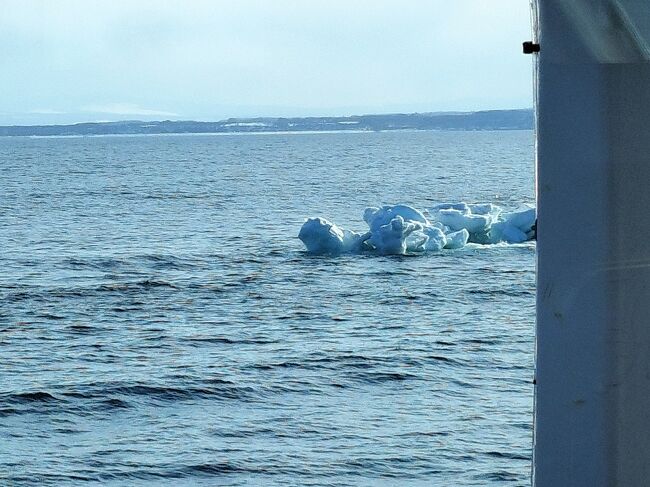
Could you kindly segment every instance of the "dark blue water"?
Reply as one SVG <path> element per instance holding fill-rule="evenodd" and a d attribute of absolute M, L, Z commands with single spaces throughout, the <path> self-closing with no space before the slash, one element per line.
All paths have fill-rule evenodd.
<path fill-rule="evenodd" d="M 341 256 L 315 257 L 305 254 L 296 235 L 305 216 L 323 215 L 350 229 L 363 230 L 363 208 L 402 201 L 423 208 L 441 201 L 494 202 L 510 209 L 533 201 L 533 135 L 529 132 L 387 133 L 0 139 L 0 485 L 79 485 L 86 481 L 108 485 L 338 485 L 383 486 L 448 485 L 528 485 L 530 477 L 534 319 L 534 245 L 475 247 L 418 257 Z"/>

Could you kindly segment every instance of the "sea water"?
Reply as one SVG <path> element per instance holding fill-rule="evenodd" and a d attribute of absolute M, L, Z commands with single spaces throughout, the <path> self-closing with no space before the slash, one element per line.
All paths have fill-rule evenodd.
<path fill-rule="evenodd" d="M 416 132 L 55 138 L 0 138 L 0 485 L 273 485 L 446 486 L 527 485 L 530 480 L 534 330 L 534 242 L 480 246 L 409 256 L 352 255 L 318 256 L 307 254 L 297 236 L 305 217 L 322 216 L 353 230 L 364 231 L 359 219 L 365 207 L 401 203 L 423 208 L 443 202 L 494 203 L 507 210 L 534 203 L 533 135 L 529 132 Z"/>

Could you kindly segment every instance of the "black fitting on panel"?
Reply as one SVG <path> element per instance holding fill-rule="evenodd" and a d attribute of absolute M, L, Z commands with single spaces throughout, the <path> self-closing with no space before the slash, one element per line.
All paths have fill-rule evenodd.
<path fill-rule="evenodd" d="M 531 41 L 525 41 L 527 42 L 523 42 L 523 53 L 526 54 L 531 54 L 540 52 L 540 44 L 536 43 L 534 43 Z"/>

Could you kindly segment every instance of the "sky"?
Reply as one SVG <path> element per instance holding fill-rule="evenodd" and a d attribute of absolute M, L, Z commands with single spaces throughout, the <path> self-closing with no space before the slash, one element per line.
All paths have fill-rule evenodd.
<path fill-rule="evenodd" d="M 232 117 L 346 115 L 376 113 L 462 111 L 532 107 L 531 58 L 521 53 L 521 42 L 530 39 L 529 0 L 184 0 L 180 1 L 116 0 L 3 0 L 0 4 L 0 125 L 65 123 L 118 120 L 219 120 Z"/>

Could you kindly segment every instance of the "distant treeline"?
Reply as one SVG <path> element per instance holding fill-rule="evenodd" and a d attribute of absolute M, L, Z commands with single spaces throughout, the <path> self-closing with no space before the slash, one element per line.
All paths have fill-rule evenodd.
<path fill-rule="evenodd" d="M 225 133 L 244 132 L 248 133 L 304 131 L 351 131 L 424 130 L 455 130 L 464 131 L 487 130 L 529 130 L 533 128 L 533 112 L 530 108 L 520 110 L 495 110 L 487 111 L 367 115 L 343 117 L 261 118 L 233 118 L 216 122 L 178 121 L 157 121 L 151 122 L 133 121 L 86 123 L 66 125 L 6 126 L 0 126 L 0 136 L 55 136 L 78 135 L 157 134 L 210 133 Z"/>

